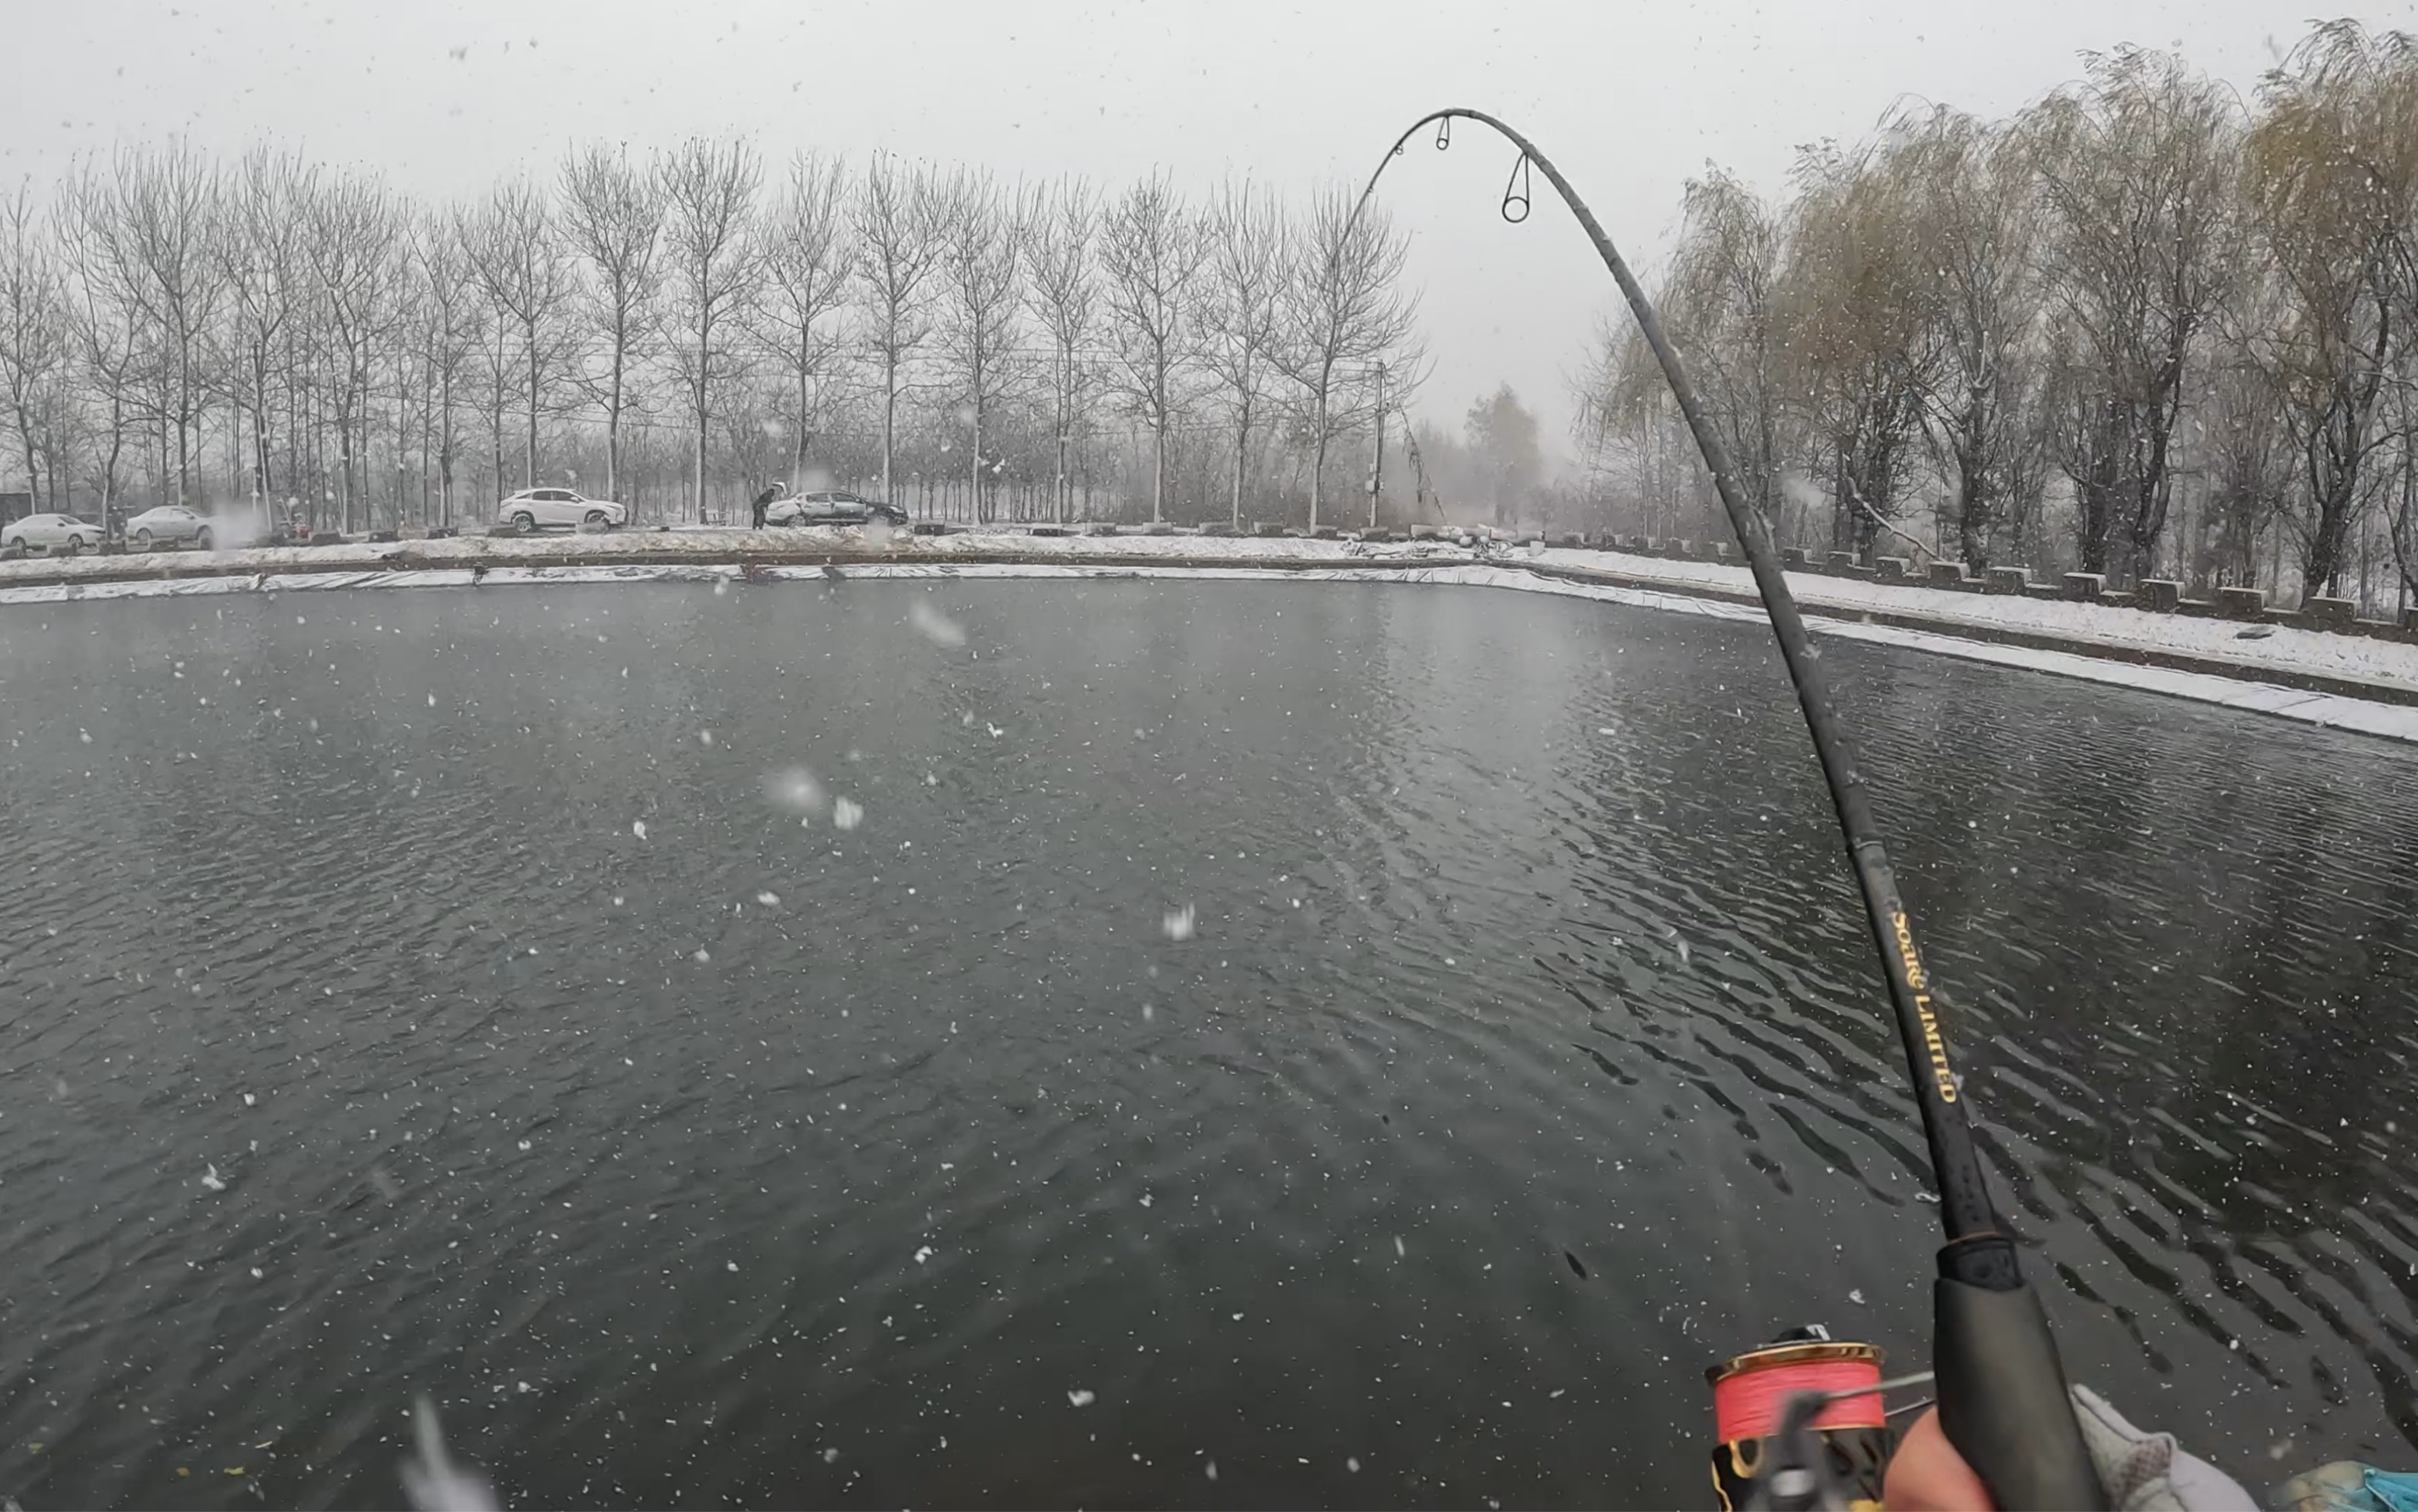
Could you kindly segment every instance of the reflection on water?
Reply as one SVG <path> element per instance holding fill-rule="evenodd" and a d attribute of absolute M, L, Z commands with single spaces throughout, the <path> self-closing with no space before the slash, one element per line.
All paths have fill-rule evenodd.
<path fill-rule="evenodd" d="M 444 591 L 11 610 L 0 875 L 0 1480 L 27 1504 L 389 1504 L 416 1391 L 438 1402 L 451 1443 L 519 1503 L 1681 1504 L 1700 1495 L 1705 1363 L 1811 1318 L 1921 1357 L 1935 1211 L 1875 971 L 1802 732 L 1765 636 L 1747 628 L 1499 592 L 1374 585 L 864 584 Z M 2418 1231 L 2402 1118 L 2418 979 L 2418 761 L 2384 743 L 1907 652 L 1832 649 L 1958 1036 L 1988 1147 L 2077 1374 L 2257 1485 L 2326 1455 L 2418 1459 Z"/>

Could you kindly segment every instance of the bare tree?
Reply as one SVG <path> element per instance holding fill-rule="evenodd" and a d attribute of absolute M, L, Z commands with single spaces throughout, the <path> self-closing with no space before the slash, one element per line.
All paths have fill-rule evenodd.
<path fill-rule="evenodd" d="M 309 297 L 310 270 L 304 248 L 305 208 L 315 190 L 316 171 L 294 155 L 275 152 L 264 146 L 248 151 L 232 176 L 222 203 L 222 220 L 214 246 L 223 265 L 230 297 L 237 405 L 249 399 L 251 496 L 264 506 L 277 487 L 273 448 L 271 381 L 290 388 L 297 378 L 285 358 L 293 327 Z"/>
<path fill-rule="evenodd" d="M 1037 223 L 1031 258 L 1031 304 L 1050 338 L 1052 418 L 1055 464 L 1052 512 L 1062 524 L 1071 512 L 1074 482 L 1069 472 L 1069 453 L 1096 370 L 1088 354 L 1100 318 L 1095 247 L 1098 215 L 1096 198 L 1090 187 L 1079 180 L 1060 184 Z"/>
<path fill-rule="evenodd" d="M 410 243 L 425 380 L 422 456 L 434 451 L 438 487 L 437 524 L 451 527 L 456 521 L 454 464 L 459 443 L 454 421 L 456 391 L 462 386 L 472 343 L 479 333 L 467 269 L 468 262 L 453 219 L 431 215 L 419 218 L 412 229 Z"/>
<path fill-rule="evenodd" d="M 1002 191 L 986 174 L 967 173 L 954 178 L 942 195 L 947 209 L 938 277 L 941 299 L 941 344 L 956 372 L 952 387 L 971 433 L 969 469 L 970 507 L 975 519 L 987 523 L 993 518 L 987 477 L 1000 469 L 987 446 L 986 423 L 1014 390 L 1025 369 L 1018 358 L 1018 323 L 1024 292 L 1026 245 L 1034 212 L 1030 194 L 1020 189 Z"/>
<path fill-rule="evenodd" d="M 897 404 L 907 365 L 931 335 L 927 283 L 941 254 L 945 226 L 935 176 L 923 164 L 903 165 L 878 154 L 869 165 L 849 210 L 860 252 L 858 277 L 861 334 L 880 369 L 881 387 L 880 488 L 886 502 L 893 496 Z"/>
<path fill-rule="evenodd" d="M 1255 423 L 1263 420 L 1281 335 L 1287 231 L 1280 206 L 1272 194 L 1246 185 L 1228 185 L 1214 203 L 1207 221 L 1207 288 L 1201 304 L 1199 360 L 1214 380 L 1233 435 L 1230 496 L 1231 524 L 1239 530 Z"/>
<path fill-rule="evenodd" d="M 207 392 L 205 346 L 224 291 L 222 265 L 210 246 L 219 176 L 188 143 L 176 138 L 163 147 L 121 149 L 105 173 L 89 164 L 70 197 L 84 251 L 83 271 L 98 298 L 113 307 L 146 359 L 142 365 L 163 451 L 174 437 L 176 497 L 195 503 L 192 479 L 196 435 Z"/>
<path fill-rule="evenodd" d="M 561 372 L 568 349 L 565 315 L 578 288 L 552 221 L 552 207 L 545 191 L 525 179 L 497 186 L 478 216 L 465 224 L 462 240 L 474 278 L 514 333 L 524 407 L 523 486 L 537 483 L 540 416 Z"/>
<path fill-rule="evenodd" d="M 1199 277 L 1208 245 L 1196 221 L 1182 205 L 1165 175 L 1137 182 L 1107 211 L 1101 243 L 1107 325 L 1116 354 L 1115 387 L 1152 434 L 1152 521 L 1163 519 L 1169 429 L 1184 398 L 1185 371 L 1189 359 Z"/>
<path fill-rule="evenodd" d="M 1332 186 L 1316 193 L 1291 249 L 1282 310 L 1286 336 L 1276 351 L 1277 366 L 1295 387 L 1299 427 L 1309 448 L 1309 525 L 1316 529 L 1322 507 L 1326 457 L 1333 441 L 1352 429 L 1373 404 L 1372 381 L 1377 364 L 1408 346 L 1416 330 L 1417 301 L 1400 287 L 1408 243 L 1373 206 L 1355 217 L 1352 191 Z"/>
<path fill-rule="evenodd" d="M 794 479 L 805 473 L 808 450 L 818 429 L 819 386 L 834 364 L 838 344 L 830 326 L 843 306 L 855 271 L 856 254 L 847 213 L 845 167 L 840 160 L 803 150 L 792 158 L 782 192 L 768 220 L 765 242 L 766 296 L 759 310 L 769 343 L 784 354 L 794 398 L 787 421 L 794 427 L 789 470 Z"/>
<path fill-rule="evenodd" d="M 0 404 L 6 404 L 8 421 L 16 432 L 30 491 L 38 503 L 45 497 L 44 479 L 58 473 L 57 453 L 64 438 L 57 434 L 53 398 L 66 374 L 72 354 L 67 306 L 52 248 L 47 243 L 28 186 L 21 185 L 17 193 L 0 206 Z M 51 510 L 60 510 L 55 484 L 49 491 Z"/>
<path fill-rule="evenodd" d="M 376 180 L 347 176 L 315 182 L 299 208 L 306 229 L 305 244 L 325 326 L 326 354 L 334 368 L 332 389 L 338 446 L 337 500 L 342 529 L 353 529 L 356 505 L 362 505 L 366 523 L 368 416 L 373 361 L 390 330 L 404 278 L 400 261 L 402 221 L 400 203 Z"/>
<path fill-rule="evenodd" d="M 664 211 L 652 175 L 631 164 L 623 151 L 591 144 L 568 155 L 561 169 L 560 219 L 589 274 L 578 300 L 588 332 L 603 339 L 603 374 L 591 374 L 582 361 L 580 383 L 605 410 L 606 496 L 620 497 L 621 430 L 631 370 L 655 323 Z"/>
<path fill-rule="evenodd" d="M 674 321 L 681 339 L 675 353 L 694 421 L 691 506 L 697 519 L 704 518 L 706 462 L 712 402 L 741 359 L 730 339 L 758 291 L 763 267 L 756 198 L 761 179 L 760 160 L 753 145 L 743 139 L 718 141 L 694 137 L 666 156 L 658 171 L 666 205 L 666 264 Z"/>
<path fill-rule="evenodd" d="M 2040 251 L 2049 296 L 2088 358 L 2067 397 L 2087 411 L 2071 422 L 2071 434 L 2086 442 L 2068 470 L 2082 499 L 2084 569 L 2107 571 L 2114 543 L 2135 573 L 2152 569 L 2170 502 L 2175 436 L 2196 341 L 2221 298 L 2233 255 L 2233 184 L 2240 155 L 2241 127 L 2231 95 L 2168 54 L 2125 49 L 2090 59 L 2088 82 L 2044 99 L 2027 121 L 2038 179 L 2051 220 Z"/>

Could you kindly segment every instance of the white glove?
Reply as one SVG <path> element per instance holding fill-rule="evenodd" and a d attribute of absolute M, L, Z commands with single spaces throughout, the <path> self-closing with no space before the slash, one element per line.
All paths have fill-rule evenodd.
<path fill-rule="evenodd" d="M 2240 1484 L 2210 1463 L 2183 1452 L 2170 1433 L 2147 1433 L 2128 1422 L 2106 1401 L 2084 1386 L 2072 1385 L 2071 1397 L 2093 1467 L 2116 1512 L 2259 1512 L 2259 1505 Z"/>

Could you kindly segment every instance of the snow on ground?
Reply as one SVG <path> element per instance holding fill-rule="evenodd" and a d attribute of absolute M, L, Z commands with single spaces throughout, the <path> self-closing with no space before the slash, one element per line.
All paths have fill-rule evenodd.
<path fill-rule="evenodd" d="M 1354 575 L 1529 588 L 1731 619 L 1760 619 L 1760 609 L 1702 595 L 1752 592 L 1744 566 L 1557 548 L 1474 550 L 1445 542 L 1370 543 L 1284 538 L 1116 535 L 1046 537 L 1002 531 L 928 536 L 848 527 L 762 531 L 710 527 L 657 531 L 446 540 L 0 562 L 0 604 L 91 598 L 371 587 L 468 587 L 478 567 L 486 584 L 729 577 L 742 557 L 834 554 L 848 575 L 1075 576 L 1105 573 L 1301 579 L 1306 573 L 1273 563 L 1317 562 L 1314 577 Z M 1818 631 L 2142 688 L 2327 725 L 2418 741 L 2418 709 L 2284 688 L 2246 679 L 2309 673 L 2418 694 L 2418 645 L 2276 625 L 2262 638 L 2242 639 L 2236 621 L 2157 615 L 2118 606 L 1973 594 L 1794 572 L 1788 581 Z M 2143 648 L 2226 664 L 2235 675 L 2174 671 L 2111 659 Z M 1973 638 L 1960 630 L 2058 636 L 2071 650 L 2019 648 Z M 99 580 L 155 563 L 169 572 L 218 574 L 111 583 Z M 1874 624 L 1859 618 L 1874 611 L 1921 619 L 1924 628 Z M 1591 574 L 1586 583 L 1519 571 L 1528 563 Z M 819 576 L 822 567 L 773 567 L 775 576 Z"/>

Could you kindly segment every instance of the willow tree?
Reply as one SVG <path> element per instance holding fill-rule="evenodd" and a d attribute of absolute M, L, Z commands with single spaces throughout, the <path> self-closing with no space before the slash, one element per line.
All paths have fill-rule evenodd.
<path fill-rule="evenodd" d="M 1924 266 L 1919 237 L 1919 205 L 1898 162 L 1883 149 L 1845 154 L 1825 148 L 1809 150 L 1797 167 L 1800 190 L 1790 219 L 1788 255 L 1779 292 L 1792 389 L 1805 405 L 1814 438 L 1829 469 L 1832 501 L 1831 547 L 1868 556 L 1896 506 L 1916 443 L 1936 345 L 1930 312 L 1932 271 Z"/>
<path fill-rule="evenodd" d="M 1934 441 L 1951 494 L 1946 514 L 1963 561 L 1977 570 L 1986 565 L 2001 534 L 2024 513 L 2037 484 L 2037 434 L 2027 414 L 2039 402 L 2039 277 L 2032 252 L 2040 230 L 2040 204 L 2024 145 L 2012 133 L 1944 108 L 1898 124 L 1890 161 L 1910 198 L 1914 247 L 1924 283 L 1932 360 L 1914 369 L 1923 425 Z"/>
<path fill-rule="evenodd" d="M 1686 185 L 1681 226 L 1659 302 L 1672 338 L 1686 351 L 1705 412 L 1721 435 L 1748 497 L 1779 527 L 1783 501 L 1780 487 L 1792 418 L 1779 292 L 1785 250 L 1783 224 L 1770 206 L 1734 175 L 1716 168 Z M 1592 385 L 1589 410 L 1599 427 L 1623 435 L 1632 446 L 1659 452 L 1660 433 L 1676 420 L 1660 363 L 1632 324 L 1624 320 L 1606 327 L 1604 356 Z"/>
<path fill-rule="evenodd" d="M 2418 316 L 2418 43 L 2403 33 L 2369 34 L 2353 21 L 2319 25 L 2264 83 L 2262 115 L 2249 133 L 2242 178 L 2247 207 L 2285 304 L 2284 317 L 2263 347 L 2299 457 L 2305 507 L 2295 521 L 2304 593 L 2334 592 L 2347 568 L 2346 545 L 2365 486 L 2376 481 L 2370 461 L 2395 435 L 2391 385 L 2411 346 L 2411 321 Z"/>
<path fill-rule="evenodd" d="M 2242 133 L 2238 106 L 2228 91 L 2168 54 L 2128 48 L 2090 58 L 2086 82 L 2043 99 L 2022 123 L 2048 219 L 2039 251 L 2044 288 L 2058 322 L 2074 337 L 2082 362 L 2066 392 L 2076 412 L 2067 426 L 2065 466 L 2077 493 L 2084 568 L 2152 571 L 2171 502 L 2177 436 L 2196 344 L 2223 298 L 2238 255 L 2234 194 Z"/>

